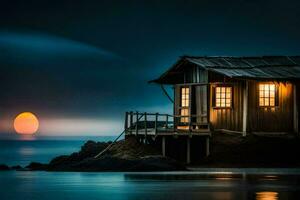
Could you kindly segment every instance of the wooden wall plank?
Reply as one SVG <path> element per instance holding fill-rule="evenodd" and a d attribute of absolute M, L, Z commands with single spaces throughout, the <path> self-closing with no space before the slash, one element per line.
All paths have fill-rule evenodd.
<path fill-rule="evenodd" d="M 192 90 L 195 94 L 192 99 L 197 102 L 193 102 L 196 115 L 203 111 L 203 108 L 198 107 L 202 105 L 208 107 L 207 113 L 213 129 L 224 129 L 241 132 L 245 130 L 245 124 L 246 126 L 246 131 L 281 132 L 290 132 L 294 130 L 295 119 L 294 114 L 294 93 L 292 84 L 285 82 L 274 82 L 278 87 L 279 98 L 278 99 L 278 106 L 270 108 L 259 107 L 258 103 L 259 99 L 258 94 L 258 89 L 259 81 L 252 80 L 248 80 L 248 94 L 247 109 L 248 107 L 246 121 L 242 121 L 245 117 L 243 111 L 245 107 L 244 103 L 244 87 L 245 89 L 244 81 L 231 79 L 215 73 L 208 72 L 194 66 L 185 72 L 185 75 L 187 83 L 192 83 L 196 84 L 198 82 L 202 83 L 209 82 L 207 89 L 202 89 L 202 86 L 192 86 Z M 214 83 L 222 83 L 230 85 L 233 87 L 233 107 L 230 109 L 216 109 L 212 107 L 213 103 L 212 94 Z M 178 109 L 180 104 L 180 86 L 175 85 L 175 93 L 174 114 L 176 115 L 180 114 Z M 202 104 L 198 102 L 205 96 L 205 92 L 207 92 L 207 102 Z"/>
<path fill-rule="evenodd" d="M 216 108 L 210 107 L 210 121 L 214 129 L 225 129 L 235 131 L 242 131 L 243 103 L 243 88 L 242 82 L 240 82 L 233 84 L 227 83 L 225 84 L 232 86 L 233 90 L 233 107 L 231 108 Z M 210 91 L 213 91 L 212 88 L 215 84 L 211 84 L 210 89 Z M 210 99 L 210 105 L 212 105 L 212 103 L 213 99 L 211 97 Z M 212 94 L 209 95 L 212 96 Z"/>
<path fill-rule="evenodd" d="M 249 131 L 276 132 L 289 132 L 293 130 L 293 96 L 292 94 L 293 88 L 291 83 L 273 82 L 278 85 L 279 99 L 278 106 L 274 107 L 259 107 L 258 102 L 258 89 L 259 81 L 251 81 L 249 84 L 249 109 L 248 113 L 249 121 Z"/>
<path fill-rule="evenodd" d="M 243 130 L 242 128 L 243 132 L 243 136 L 246 136 L 247 130 L 247 126 L 248 110 L 248 81 L 245 81 L 245 86 L 243 90 Z"/>

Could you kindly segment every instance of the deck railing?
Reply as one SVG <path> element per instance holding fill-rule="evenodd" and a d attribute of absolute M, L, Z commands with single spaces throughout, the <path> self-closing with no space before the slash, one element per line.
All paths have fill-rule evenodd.
<path fill-rule="evenodd" d="M 156 113 L 138 112 L 125 112 L 125 128 L 126 134 L 143 134 L 147 136 L 148 133 L 152 135 L 156 135 L 160 133 L 165 133 L 186 132 L 206 132 L 210 131 L 209 123 L 207 121 L 203 122 L 204 115 L 188 115 L 190 116 L 175 115 Z"/>

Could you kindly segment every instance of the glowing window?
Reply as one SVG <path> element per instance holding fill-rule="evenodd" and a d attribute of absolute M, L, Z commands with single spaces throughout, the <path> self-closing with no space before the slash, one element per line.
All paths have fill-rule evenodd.
<path fill-rule="evenodd" d="M 216 87 L 215 94 L 215 107 L 222 108 L 230 108 L 232 103 L 232 87 Z"/>
<path fill-rule="evenodd" d="M 188 87 L 185 87 L 181 88 L 181 107 L 189 107 L 189 89 Z"/>
<path fill-rule="evenodd" d="M 181 115 L 180 121 L 184 123 L 188 123 L 189 121 L 189 117 L 188 119 L 189 112 L 188 108 L 182 108 L 181 111 L 180 115 Z M 186 116 L 188 117 L 185 117 Z"/>
<path fill-rule="evenodd" d="M 275 84 L 259 84 L 259 106 L 275 106 Z"/>
<path fill-rule="evenodd" d="M 187 123 L 189 122 L 189 101 L 190 91 L 189 87 L 182 87 L 181 90 L 181 106 L 180 113 L 181 117 L 180 118 L 180 122 Z"/>

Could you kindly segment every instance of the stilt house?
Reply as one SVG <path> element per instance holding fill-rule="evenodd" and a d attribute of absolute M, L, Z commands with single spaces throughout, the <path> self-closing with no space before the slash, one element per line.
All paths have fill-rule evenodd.
<path fill-rule="evenodd" d="M 252 57 L 197 57 L 183 56 L 169 69 L 158 78 L 149 82 L 160 84 L 164 90 L 164 85 L 172 85 L 174 89 L 173 98 L 164 91 L 173 102 L 174 109 L 173 114 L 127 112 L 125 125 L 126 137 L 131 136 L 139 137 L 142 141 L 158 143 L 161 148 L 163 155 L 167 155 L 189 163 L 197 160 L 202 156 L 209 156 L 209 138 L 217 131 L 244 135 L 260 132 L 266 133 L 285 132 L 298 134 L 299 130 L 298 105 L 299 100 L 300 56 L 274 56 Z"/>

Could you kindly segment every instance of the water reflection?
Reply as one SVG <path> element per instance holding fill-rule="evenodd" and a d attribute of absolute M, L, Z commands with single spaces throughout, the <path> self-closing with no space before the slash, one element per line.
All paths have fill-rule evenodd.
<path fill-rule="evenodd" d="M 35 149 L 31 147 L 23 147 L 19 149 L 19 153 L 23 156 L 29 156 L 34 154 L 35 153 Z"/>
<path fill-rule="evenodd" d="M 35 135 L 33 134 L 19 134 L 16 136 L 19 140 L 26 141 L 35 141 L 37 139 Z"/>
<path fill-rule="evenodd" d="M 239 175 L 229 174 L 215 174 L 214 176 L 216 180 L 218 180 L 229 181 L 234 179 L 238 179 L 242 178 L 242 175 L 238 174 Z"/>
<path fill-rule="evenodd" d="M 274 181 L 278 179 L 278 176 L 274 175 L 266 175 L 262 178 L 265 180 L 274 180 Z"/>
<path fill-rule="evenodd" d="M 257 192 L 256 195 L 256 200 L 278 200 L 278 192 L 275 192 L 265 191 L 263 192 Z"/>
<path fill-rule="evenodd" d="M 1 193 L 1 199 L 19 200 L 21 195 L 23 200 L 54 200 L 61 200 L 70 199 L 74 200 L 89 199 L 114 200 L 135 200 L 144 199 L 159 200 L 184 200 L 182 199 L 195 200 L 203 199 L 208 200 L 261 200 L 287 200 L 294 199 L 299 200 L 300 183 L 300 175 L 290 174 L 276 175 L 276 180 L 270 180 L 265 178 L 265 176 L 272 176 L 268 178 L 274 178 L 273 175 L 259 174 L 216 174 L 178 172 L 166 173 L 162 172 L 152 173 L 89 173 L 69 172 L 65 173 L 57 172 L 32 172 L 28 171 L 12 172 L 0 172 L 0 188 L 6 188 Z"/>

